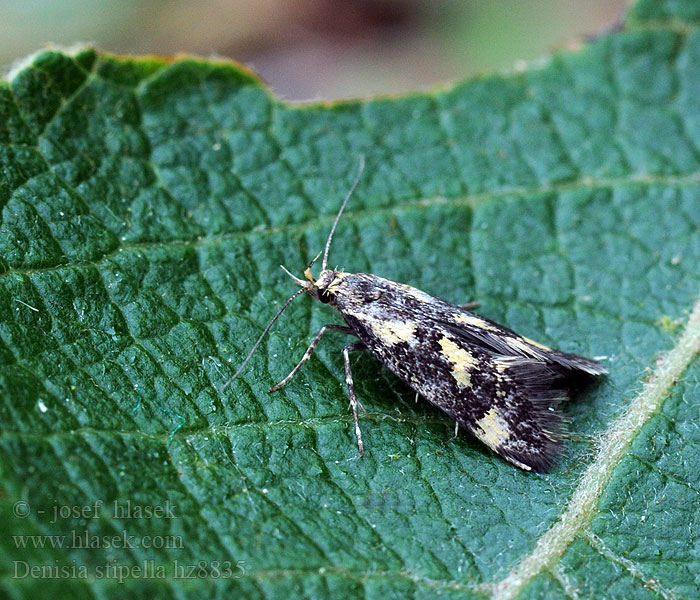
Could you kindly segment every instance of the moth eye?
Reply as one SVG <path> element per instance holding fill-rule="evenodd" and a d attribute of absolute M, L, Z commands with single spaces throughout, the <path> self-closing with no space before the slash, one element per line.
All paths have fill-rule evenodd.
<path fill-rule="evenodd" d="M 331 295 L 327 290 L 323 290 L 318 294 L 319 301 L 325 304 L 329 303 L 331 299 Z"/>

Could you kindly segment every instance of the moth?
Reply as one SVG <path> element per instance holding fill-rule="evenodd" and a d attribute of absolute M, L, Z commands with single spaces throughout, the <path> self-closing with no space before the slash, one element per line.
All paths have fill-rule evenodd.
<path fill-rule="evenodd" d="M 345 320 L 345 325 L 327 324 L 321 328 L 300 360 L 287 376 L 269 390 L 276 391 L 288 383 L 310 357 L 326 331 L 342 332 L 357 339 L 343 347 L 345 376 L 360 457 L 364 451 L 349 355 L 353 351 L 367 350 L 413 390 L 456 422 L 456 430 L 465 429 L 508 461 L 525 470 L 547 471 L 563 449 L 563 418 L 557 409 L 560 403 L 568 398 L 572 388 L 580 379 L 606 374 L 606 369 L 594 360 L 549 348 L 490 320 L 410 286 L 365 273 L 349 273 L 327 268 L 329 248 L 342 214 L 360 178 L 364 165 L 362 158 L 359 171 L 334 220 L 323 253 L 320 275 L 314 277 L 311 270 L 321 253 L 310 262 L 302 280 L 281 266 L 300 288 L 288 299 L 266 327 L 235 374 L 224 386 L 228 386 L 243 370 L 268 331 L 286 308 L 299 294 L 304 293 L 337 310 Z"/>

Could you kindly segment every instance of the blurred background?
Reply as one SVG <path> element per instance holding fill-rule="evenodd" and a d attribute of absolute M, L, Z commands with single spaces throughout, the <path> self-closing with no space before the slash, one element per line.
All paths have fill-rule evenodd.
<path fill-rule="evenodd" d="M 283 99 L 294 101 L 344 98 L 419 90 L 465 78 L 471 74 L 511 68 L 563 48 L 577 47 L 589 36 L 600 34 L 614 27 L 624 13 L 627 0 L 104 0 L 0 0 L 0 14 L 4 32 L 0 38 L 0 63 L 7 72 L 13 62 L 50 43 L 69 46 L 77 42 L 90 42 L 107 51 L 132 54 L 162 54 L 188 53 L 232 58 L 249 66 Z"/>

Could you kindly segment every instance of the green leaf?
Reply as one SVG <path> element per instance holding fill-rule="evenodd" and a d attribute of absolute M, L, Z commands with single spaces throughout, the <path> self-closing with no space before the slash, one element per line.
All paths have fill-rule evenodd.
<path fill-rule="evenodd" d="M 696 424 L 699 393 L 700 294 L 700 3 L 642 1 L 635 6 L 624 30 L 520 72 L 478 78 L 437 92 L 331 104 L 288 106 L 272 98 L 256 78 L 227 62 L 117 58 L 88 49 L 71 54 L 45 50 L 17 69 L 0 89 L 0 585 L 6 597 L 281 598 L 692 597 L 700 582 L 700 434 Z M 422 403 L 369 355 L 353 360 L 354 379 L 367 414 L 360 417 L 367 454 L 359 460 L 343 381 L 342 336 L 330 333 L 292 383 L 274 395 L 266 389 L 290 371 L 319 327 L 341 317 L 307 297 L 292 303 L 242 376 L 220 392 L 272 315 L 295 288 L 277 265 L 299 273 L 322 246 L 363 154 L 368 165 L 333 241 L 330 263 L 404 282 L 457 303 L 479 300 L 479 312 L 547 344 L 589 356 L 608 356 L 609 377 L 566 407 L 572 433 L 567 456 L 546 476 L 519 471 L 465 435 L 455 439 L 448 419 Z"/>

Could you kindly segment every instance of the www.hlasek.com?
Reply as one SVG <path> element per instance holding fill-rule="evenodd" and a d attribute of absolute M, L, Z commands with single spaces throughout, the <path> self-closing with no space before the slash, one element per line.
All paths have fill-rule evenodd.
<path fill-rule="evenodd" d="M 208 561 L 200 560 L 191 565 L 174 560 L 166 565 L 152 559 L 131 565 L 118 564 L 114 561 L 99 565 L 90 566 L 78 563 L 74 558 L 69 564 L 55 560 L 50 564 L 34 565 L 26 561 L 13 561 L 13 578 L 22 579 L 111 579 L 121 584 L 129 580 L 140 579 L 240 579 L 246 575 L 244 561 Z"/>
<path fill-rule="evenodd" d="M 113 535 L 97 535 L 85 530 L 71 530 L 69 534 L 47 535 L 12 535 L 15 548 L 22 549 L 38 549 L 42 548 L 61 549 L 83 549 L 116 548 L 133 549 L 137 548 L 156 549 L 180 549 L 184 548 L 183 536 L 179 535 L 146 535 L 138 536 L 130 534 L 125 530 Z"/>

